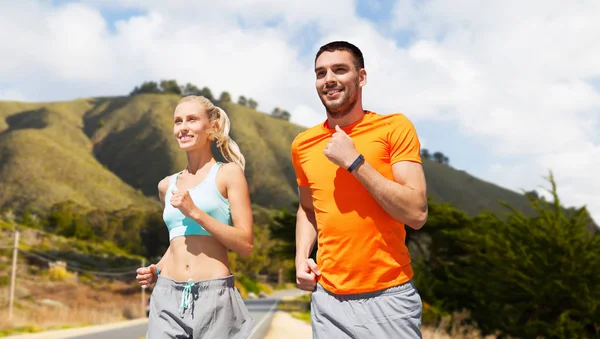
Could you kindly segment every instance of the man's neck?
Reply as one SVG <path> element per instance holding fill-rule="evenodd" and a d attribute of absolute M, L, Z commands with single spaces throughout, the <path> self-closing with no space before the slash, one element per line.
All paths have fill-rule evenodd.
<path fill-rule="evenodd" d="M 349 113 L 341 117 L 337 118 L 332 117 L 328 112 L 327 124 L 329 128 L 335 128 L 336 125 L 343 127 L 351 125 L 362 119 L 365 113 L 361 105 L 356 105 Z"/>

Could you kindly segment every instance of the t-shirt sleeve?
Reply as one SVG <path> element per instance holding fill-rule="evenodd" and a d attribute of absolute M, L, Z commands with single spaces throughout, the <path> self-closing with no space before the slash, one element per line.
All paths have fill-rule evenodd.
<path fill-rule="evenodd" d="M 292 162 L 295 173 L 296 179 L 298 186 L 308 186 L 308 180 L 305 173 L 302 168 L 301 160 L 299 154 L 298 144 L 299 142 L 297 138 L 292 142 L 291 148 L 292 158 Z"/>
<path fill-rule="evenodd" d="M 401 114 L 397 114 L 392 118 L 392 122 L 388 126 L 390 129 L 388 133 L 388 138 L 390 153 L 390 163 L 393 164 L 400 161 L 414 161 L 422 164 L 422 161 L 420 153 L 420 142 L 415 128 L 411 121 L 405 116 Z"/>

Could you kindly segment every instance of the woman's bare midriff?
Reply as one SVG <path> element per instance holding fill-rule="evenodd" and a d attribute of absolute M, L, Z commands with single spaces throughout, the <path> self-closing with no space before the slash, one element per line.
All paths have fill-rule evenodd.
<path fill-rule="evenodd" d="M 162 266 L 161 276 L 167 277 L 176 281 L 184 282 L 191 279 L 197 282 L 203 280 L 221 278 L 231 275 L 228 264 L 227 248 L 212 236 L 196 236 L 192 235 L 177 237 L 171 240 L 170 247 Z"/>

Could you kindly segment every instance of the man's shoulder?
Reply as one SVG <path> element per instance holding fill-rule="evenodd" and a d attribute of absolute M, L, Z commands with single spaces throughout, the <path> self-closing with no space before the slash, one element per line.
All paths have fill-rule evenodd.
<path fill-rule="evenodd" d="M 369 119 L 364 126 L 368 129 L 375 133 L 382 133 L 386 134 L 403 131 L 410 130 L 414 128 L 413 124 L 410 120 L 405 114 L 400 112 L 396 112 L 385 114 L 371 112 L 369 115 Z"/>
<path fill-rule="evenodd" d="M 399 112 L 395 112 L 387 114 L 373 113 L 372 114 L 372 120 L 382 122 L 386 125 L 392 124 L 396 125 L 401 124 L 408 124 L 408 125 L 412 124 L 412 123 L 408 117 L 403 113 Z"/>
<path fill-rule="evenodd" d="M 322 123 L 308 128 L 305 130 L 297 134 L 294 138 L 292 142 L 292 146 L 293 148 L 297 147 L 307 141 L 323 133 Z"/>

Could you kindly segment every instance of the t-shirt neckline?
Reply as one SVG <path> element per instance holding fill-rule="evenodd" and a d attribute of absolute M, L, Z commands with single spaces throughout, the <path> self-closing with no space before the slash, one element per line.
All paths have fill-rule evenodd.
<path fill-rule="evenodd" d="M 360 119 L 353 123 L 349 125 L 340 128 L 345 132 L 347 132 L 362 122 L 363 122 L 366 115 L 374 112 L 367 110 L 363 110 L 364 114 L 363 115 Z M 321 125 L 324 130 L 330 132 L 336 131 L 335 130 L 335 126 L 331 127 L 330 127 L 328 123 L 328 119 L 326 119 Z"/>

